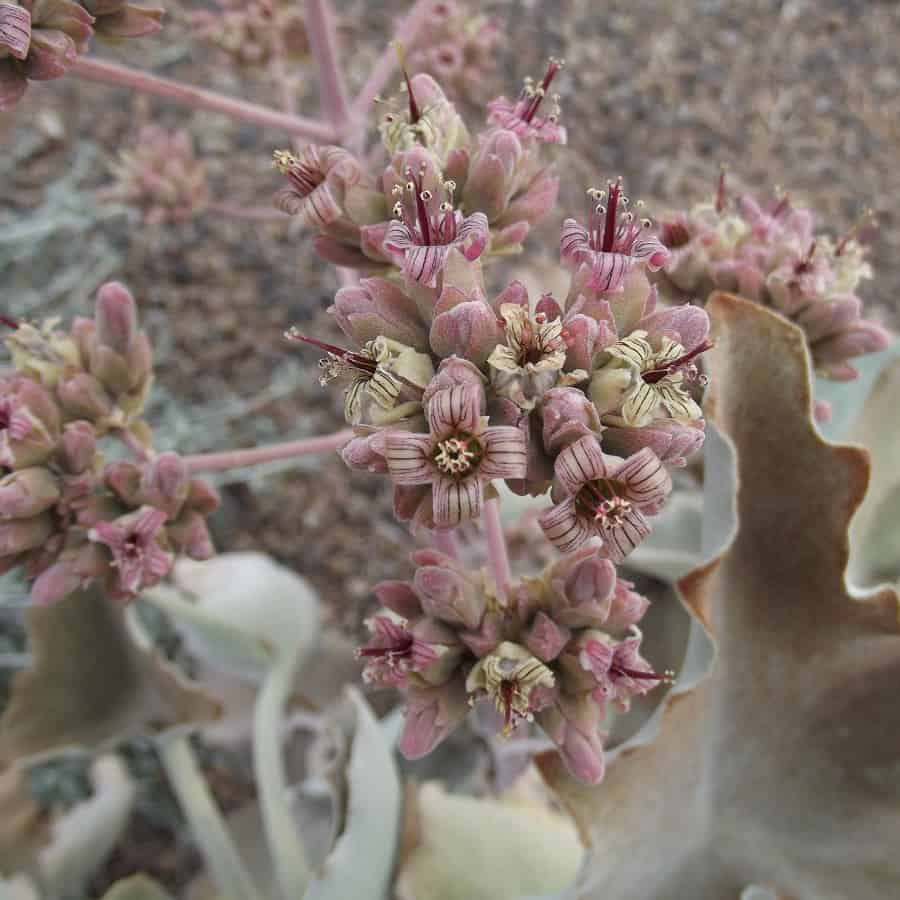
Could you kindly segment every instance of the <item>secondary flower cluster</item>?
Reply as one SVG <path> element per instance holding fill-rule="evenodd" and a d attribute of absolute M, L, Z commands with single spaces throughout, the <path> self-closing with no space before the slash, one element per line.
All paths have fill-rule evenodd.
<path fill-rule="evenodd" d="M 95 33 L 112 38 L 138 37 L 154 33 L 161 27 L 162 8 L 122 0 L 27 0 L 0 3 L 0 111 L 11 108 L 22 98 L 29 81 L 51 80 L 63 76 L 87 49 L 91 37 Z"/>
<path fill-rule="evenodd" d="M 39 327 L 4 319 L 4 325 L 13 329 L 6 341 L 14 365 L 0 374 L 0 572 L 22 567 L 35 602 L 51 602 L 99 578 L 110 597 L 126 601 L 170 572 L 176 552 L 204 560 L 213 553 L 205 519 L 219 503 L 215 492 L 202 480 L 190 478 L 184 462 L 176 453 L 153 454 L 148 426 L 139 418 L 152 381 L 152 350 L 146 334 L 138 329 L 135 302 L 124 286 L 111 282 L 99 289 L 94 319 L 76 319 L 69 331 L 58 330 L 54 319 Z M 116 438 L 135 453 L 136 461 L 106 460 L 102 451 Z"/>
<path fill-rule="evenodd" d="M 498 729 L 508 735 L 519 723 L 536 721 L 559 748 L 571 775 L 590 784 L 601 780 L 604 770 L 601 727 L 610 701 L 626 710 L 633 696 L 647 692 L 672 676 L 654 673 L 639 653 L 641 634 L 636 626 L 649 605 L 594 547 L 586 547 L 549 566 L 538 578 L 525 578 L 500 596 L 483 572 L 471 573 L 438 551 L 424 550 L 412 554 L 416 569 L 412 582 L 390 581 L 379 584 L 374 591 L 384 608 L 368 621 L 372 637 L 357 653 L 365 661 L 364 678 L 373 684 L 396 687 L 404 694 L 408 708 L 400 749 L 410 759 L 427 754 L 459 724 L 473 704 L 485 698 L 499 713 Z"/>
<path fill-rule="evenodd" d="M 883 327 L 862 317 L 862 300 L 855 294 L 861 279 L 871 277 L 871 268 L 865 260 L 865 248 L 849 234 L 839 241 L 815 231 L 812 210 L 794 206 L 786 193 L 764 203 L 746 195 L 734 200 L 726 194 L 723 174 L 714 204 L 700 204 L 687 212 L 678 212 L 661 222 L 662 240 L 671 252 L 660 282 L 661 287 L 674 287 L 690 295 L 705 297 L 713 287 L 731 291 L 769 306 L 803 328 L 814 364 L 822 375 L 839 380 L 852 380 L 858 373 L 850 359 L 884 349 L 891 339 Z"/>

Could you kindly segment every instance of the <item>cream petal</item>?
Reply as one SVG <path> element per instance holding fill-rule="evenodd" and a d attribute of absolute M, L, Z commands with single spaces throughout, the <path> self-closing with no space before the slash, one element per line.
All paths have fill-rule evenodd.
<path fill-rule="evenodd" d="M 384 454 L 392 480 L 399 485 L 421 485 L 431 483 L 437 475 L 431 459 L 433 445 L 432 438 L 428 435 L 397 431 L 391 431 L 386 434 Z"/>
<path fill-rule="evenodd" d="M 645 338 L 646 332 L 638 331 L 632 333 L 629 337 L 617 342 L 604 350 L 611 356 L 639 369 L 643 368 L 653 354 L 652 348 Z"/>
<path fill-rule="evenodd" d="M 683 388 L 675 384 L 667 383 L 665 379 L 655 386 L 658 399 L 674 420 L 681 422 L 689 422 L 702 417 L 702 411 L 698 405 Z"/>
<path fill-rule="evenodd" d="M 582 517 L 578 516 L 575 509 L 575 499 L 571 497 L 541 514 L 538 521 L 549 541 L 562 553 L 568 553 L 576 549 L 592 536 L 592 531 Z"/>
<path fill-rule="evenodd" d="M 649 423 L 653 418 L 660 404 L 659 387 L 640 381 L 635 388 L 624 401 L 622 407 L 622 416 L 627 426 L 640 427 Z"/>
<path fill-rule="evenodd" d="M 479 468 L 479 476 L 488 480 L 497 478 L 508 479 L 525 479 L 527 471 L 527 451 L 525 437 L 518 428 L 510 426 L 494 426 L 486 429 L 480 437 L 484 446 L 484 455 Z"/>
<path fill-rule="evenodd" d="M 586 435 L 565 448 L 557 458 L 554 469 L 556 475 L 569 495 L 575 496 L 585 484 L 600 479 L 609 477 L 609 470 L 599 443 L 593 435 Z"/>
<path fill-rule="evenodd" d="M 454 526 L 465 520 L 474 519 L 480 517 L 483 495 L 481 483 L 477 476 L 472 475 L 466 478 L 458 479 L 443 476 L 437 477 L 433 483 L 433 510 L 435 525 L 440 526 Z"/>

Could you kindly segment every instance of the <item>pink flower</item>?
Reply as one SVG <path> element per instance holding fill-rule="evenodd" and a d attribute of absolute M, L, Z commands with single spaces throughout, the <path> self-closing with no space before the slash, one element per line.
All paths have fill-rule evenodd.
<path fill-rule="evenodd" d="M 541 515 L 539 521 L 549 540 L 563 553 L 573 551 L 594 536 L 601 537 L 607 555 L 614 563 L 621 563 L 651 530 L 645 516 L 655 514 L 663 504 L 672 488 L 671 478 L 659 459 L 648 447 L 625 459 L 604 454 L 595 436 L 585 436 L 564 449 L 556 459 L 555 475 L 568 497 Z"/>
<path fill-rule="evenodd" d="M 304 224 L 314 228 L 321 228 L 335 222 L 343 213 L 342 207 L 346 189 L 359 181 L 362 173 L 359 165 L 352 155 L 340 147 L 308 145 L 296 154 L 281 150 L 274 153 L 274 167 L 288 178 L 290 186 L 276 194 L 275 205 L 288 214 L 298 216 Z"/>
<path fill-rule="evenodd" d="M 367 661 L 363 674 L 364 680 L 382 685 L 400 685 L 406 683 L 408 672 L 422 669 L 437 661 L 438 653 L 428 644 L 414 637 L 403 620 L 383 614 L 372 617 L 368 624 L 373 633 L 368 643 L 357 651 L 357 655 Z"/>
<path fill-rule="evenodd" d="M 115 586 L 122 597 L 131 597 L 142 589 L 155 584 L 170 571 L 174 562 L 174 556 L 161 547 L 160 538 L 166 518 L 166 513 L 152 507 L 144 506 L 134 512 L 120 517 L 112 522 L 98 522 L 88 533 L 90 540 L 108 547 L 112 555 L 111 566 L 117 570 Z"/>
<path fill-rule="evenodd" d="M 473 261 L 479 257 L 487 245 L 489 234 L 488 220 L 484 213 L 476 212 L 464 218 L 453 206 L 453 192 L 456 186 L 452 180 L 444 181 L 440 188 L 430 189 L 423 186 L 423 179 L 430 174 L 424 161 L 416 172 L 409 165 L 404 171 L 406 184 L 394 186 L 393 194 L 398 198 L 392 210 L 396 218 L 389 226 L 383 245 L 385 249 L 403 255 L 402 269 L 410 279 L 428 286 L 435 286 L 438 275 L 443 269 L 451 248 L 456 247 L 468 261 Z"/>
<path fill-rule="evenodd" d="M 387 431 L 385 456 L 393 481 L 399 485 L 431 485 L 435 526 L 443 528 L 453 527 L 461 521 L 479 517 L 483 499 L 483 483 L 494 479 L 524 478 L 526 469 L 526 441 L 518 428 L 510 426 L 487 427 L 482 415 L 485 401 L 483 388 L 472 385 L 457 385 L 437 392 L 431 397 L 427 407 L 430 434 L 421 434 L 397 431 Z"/>
<path fill-rule="evenodd" d="M 586 228 L 573 218 L 565 219 L 560 246 L 561 261 L 575 269 L 583 264 L 590 266 L 592 276 L 586 287 L 604 293 L 619 291 L 626 275 L 635 262 L 645 262 L 649 271 L 657 271 L 663 267 L 668 259 L 670 253 L 657 237 L 646 233 L 652 223 L 647 219 L 636 225 L 634 214 L 625 210 L 629 200 L 622 195 L 621 181 L 608 183 L 608 193 L 594 189 L 587 191 L 594 204 Z"/>
<path fill-rule="evenodd" d="M 547 115 L 537 115 L 552 81 L 564 64 L 562 60 L 550 58 L 546 72 L 539 85 L 535 87 L 531 78 L 526 79 L 521 93 L 515 101 L 511 101 L 505 97 L 499 97 L 488 104 L 488 121 L 512 132 L 522 139 L 529 139 L 541 142 L 559 144 L 566 144 L 566 130 L 558 124 L 559 112 L 558 96 L 553 96 L 553 107 Z"/>

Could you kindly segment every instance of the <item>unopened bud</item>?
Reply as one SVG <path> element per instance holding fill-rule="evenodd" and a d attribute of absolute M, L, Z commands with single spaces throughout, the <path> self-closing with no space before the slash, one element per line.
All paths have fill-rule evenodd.
<path fill-rule="evenodd" d="M 96 329 L 95 336 L 98 343 L 107 347 L 124 356 L 130 348 L 137 334 L 138 328 L 136 304 L 132 295 L 125 286 L 117 282 L 109 282 L 100 287 L 97 295 L 94 320 Z"/>
<path fill-rule="evenodd" d="M 96 441 L 94 429 L 88 421 L 79 420 L 68 424 L 64 427 L 61 441 L 60 458 L 63 466 L 70 474 L 81 474 L 90 468 L 94 460 L 96 452 Z"/>
<path fill-rule="evenodd" d="M 52 507 L 60 495 L 59 487 L 56 479 L 49 470 L 43 467 L 31 467 L 11 473 L 0 480 L 0 519 L 25 519 L 39 514 Z"/>

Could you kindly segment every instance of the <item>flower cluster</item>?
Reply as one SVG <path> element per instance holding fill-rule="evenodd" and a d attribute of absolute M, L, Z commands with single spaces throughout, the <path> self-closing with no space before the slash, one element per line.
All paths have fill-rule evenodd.
<path fill-rule="evenodd" d="M 0 111 L 11 108 L 22 98 L 29 81 L 43 81 L 63 76 L 86 50 L 92 35 L 96 33 L 114 38 L 138 37 L 154 33 L 161 27 L 163 9 L 119 0 L 20 0 L 16 2 L 0 2 Z"/>
<path fill-rule="evenodd" d="M 152 379 L 152 350 L 146 334 L 138 328 L 135 301 L 123 286 L 110 282 L 99 289 L 94 319 L 76 319 L 69 331 L 59 330 L 55 319 L 39 327 L 4 319 L 4 325 L 13 329 L 6 341 L 14 365 L 0 374 L 0 572 L 20 567 L 31 584 L 31 598 L 36 602 L 52 602 L 95 579 L 101 579 L 109 596 L 126 601 L 170 572 L 176 552 L 203 560 L 213 553 L 205 518 L 219 505 L 217 495 L 205 482 L 190 477 L 184 461 L 175 453 L 153 454 L 149 429 L 140 417 Z M 134 453 L 135 460 L 106 459 L 103 449 L 113 449 L 115 438 Z"/>
<path fill-rule="evenodd" d="M 659 285 L 703 298 L 714 288 L 729 290 L 766 305 L 800 326 L 806 337 L 814 365 L 823 376 L 839 380 L 852 380 L 858 374 L 850 359 L 886 348 L 890 336 L 880 325 L 862 318 L 862 302 L 855 292 L 861 280 L 872 276 L 865 258 L 865 249 L 850 233 L 839 241 L 815 231 L 812 211 L 794 205 L 786 192 L 765 203 L 746 195 L 735 200 L 727 195 L 723 172 L 714 203 L 697 205 L 688 212 L 677 212 L 662 222 L 662 240 L 671 253 Z"/>
<path fill-rule="evenodd" d="M 189 13 L 189 21 L 197 38 L 216 47 L 239 65 L 252 66 L 266 65 L 274 58 L 284 55 L 290 59 L 304 58 L 308 53 L 308 42 L 301 7 L 292 0 L 216 0 L 217 9 L 200 10 Z"/>
<path fill-rule="evenodd" d="M 637 626 L 649 603 L 629 582 L 617 577 L 613 564 L 594 547 L 586 547 L 551 564 L 539 577 L 522 579 L 501 596 L 483 572 L 472 573 L 438 551 L 424 550 L 412 554 L 416 569 L 412 582 L 393 581 L 380 583 L 374 590 L 383 608 L 368 621 L 372 637 L 357 653 L 365 661 L 364 678 L 371 683 L 399 688 L 409 705 L 400 747 L 405 756 L 415 759 L 429 752 L 459 724 L 473 704 L 486 699 L 499 713 L 498 730 L 507 735 L 522 722 L 537 722 L 558 747 L 572 776 L 591 784 L 602 779 L 604 768 L 601 727 L 610 701 L 627 710 L 631 698 L 671 679 L 671 673 L 656 674 L 639 653 L 641 634 Z"/>
<path fill-rule="evenodd" d="M 209 203 L 209 191 L 204 164 L 195 155 L 191 136 L 184 130 L 170 132 L 159 126 L 150 125 L 141 128 L 132 147 L 123 150 L 111 167 L 116 183 L 101 193 L 102 199 L 126 203 L 140 210 L 147 224 L 177 223 L 187 221 L 202 211 Z"/>
<path fill-rule="evenodd" d="M 424 23 L 406 49 L 406 59 L 410 72 L 428 74 L 435 78 L 453 98 L 476 100 L 482 95 L 486 81 L 494 72 L 496 61 L 496 48 L 500 35 L 499 27 L 490 17 L 472 12 L 465 3 L 458 3 L 451 0 L 436 0 L 431 5 Z"/>

